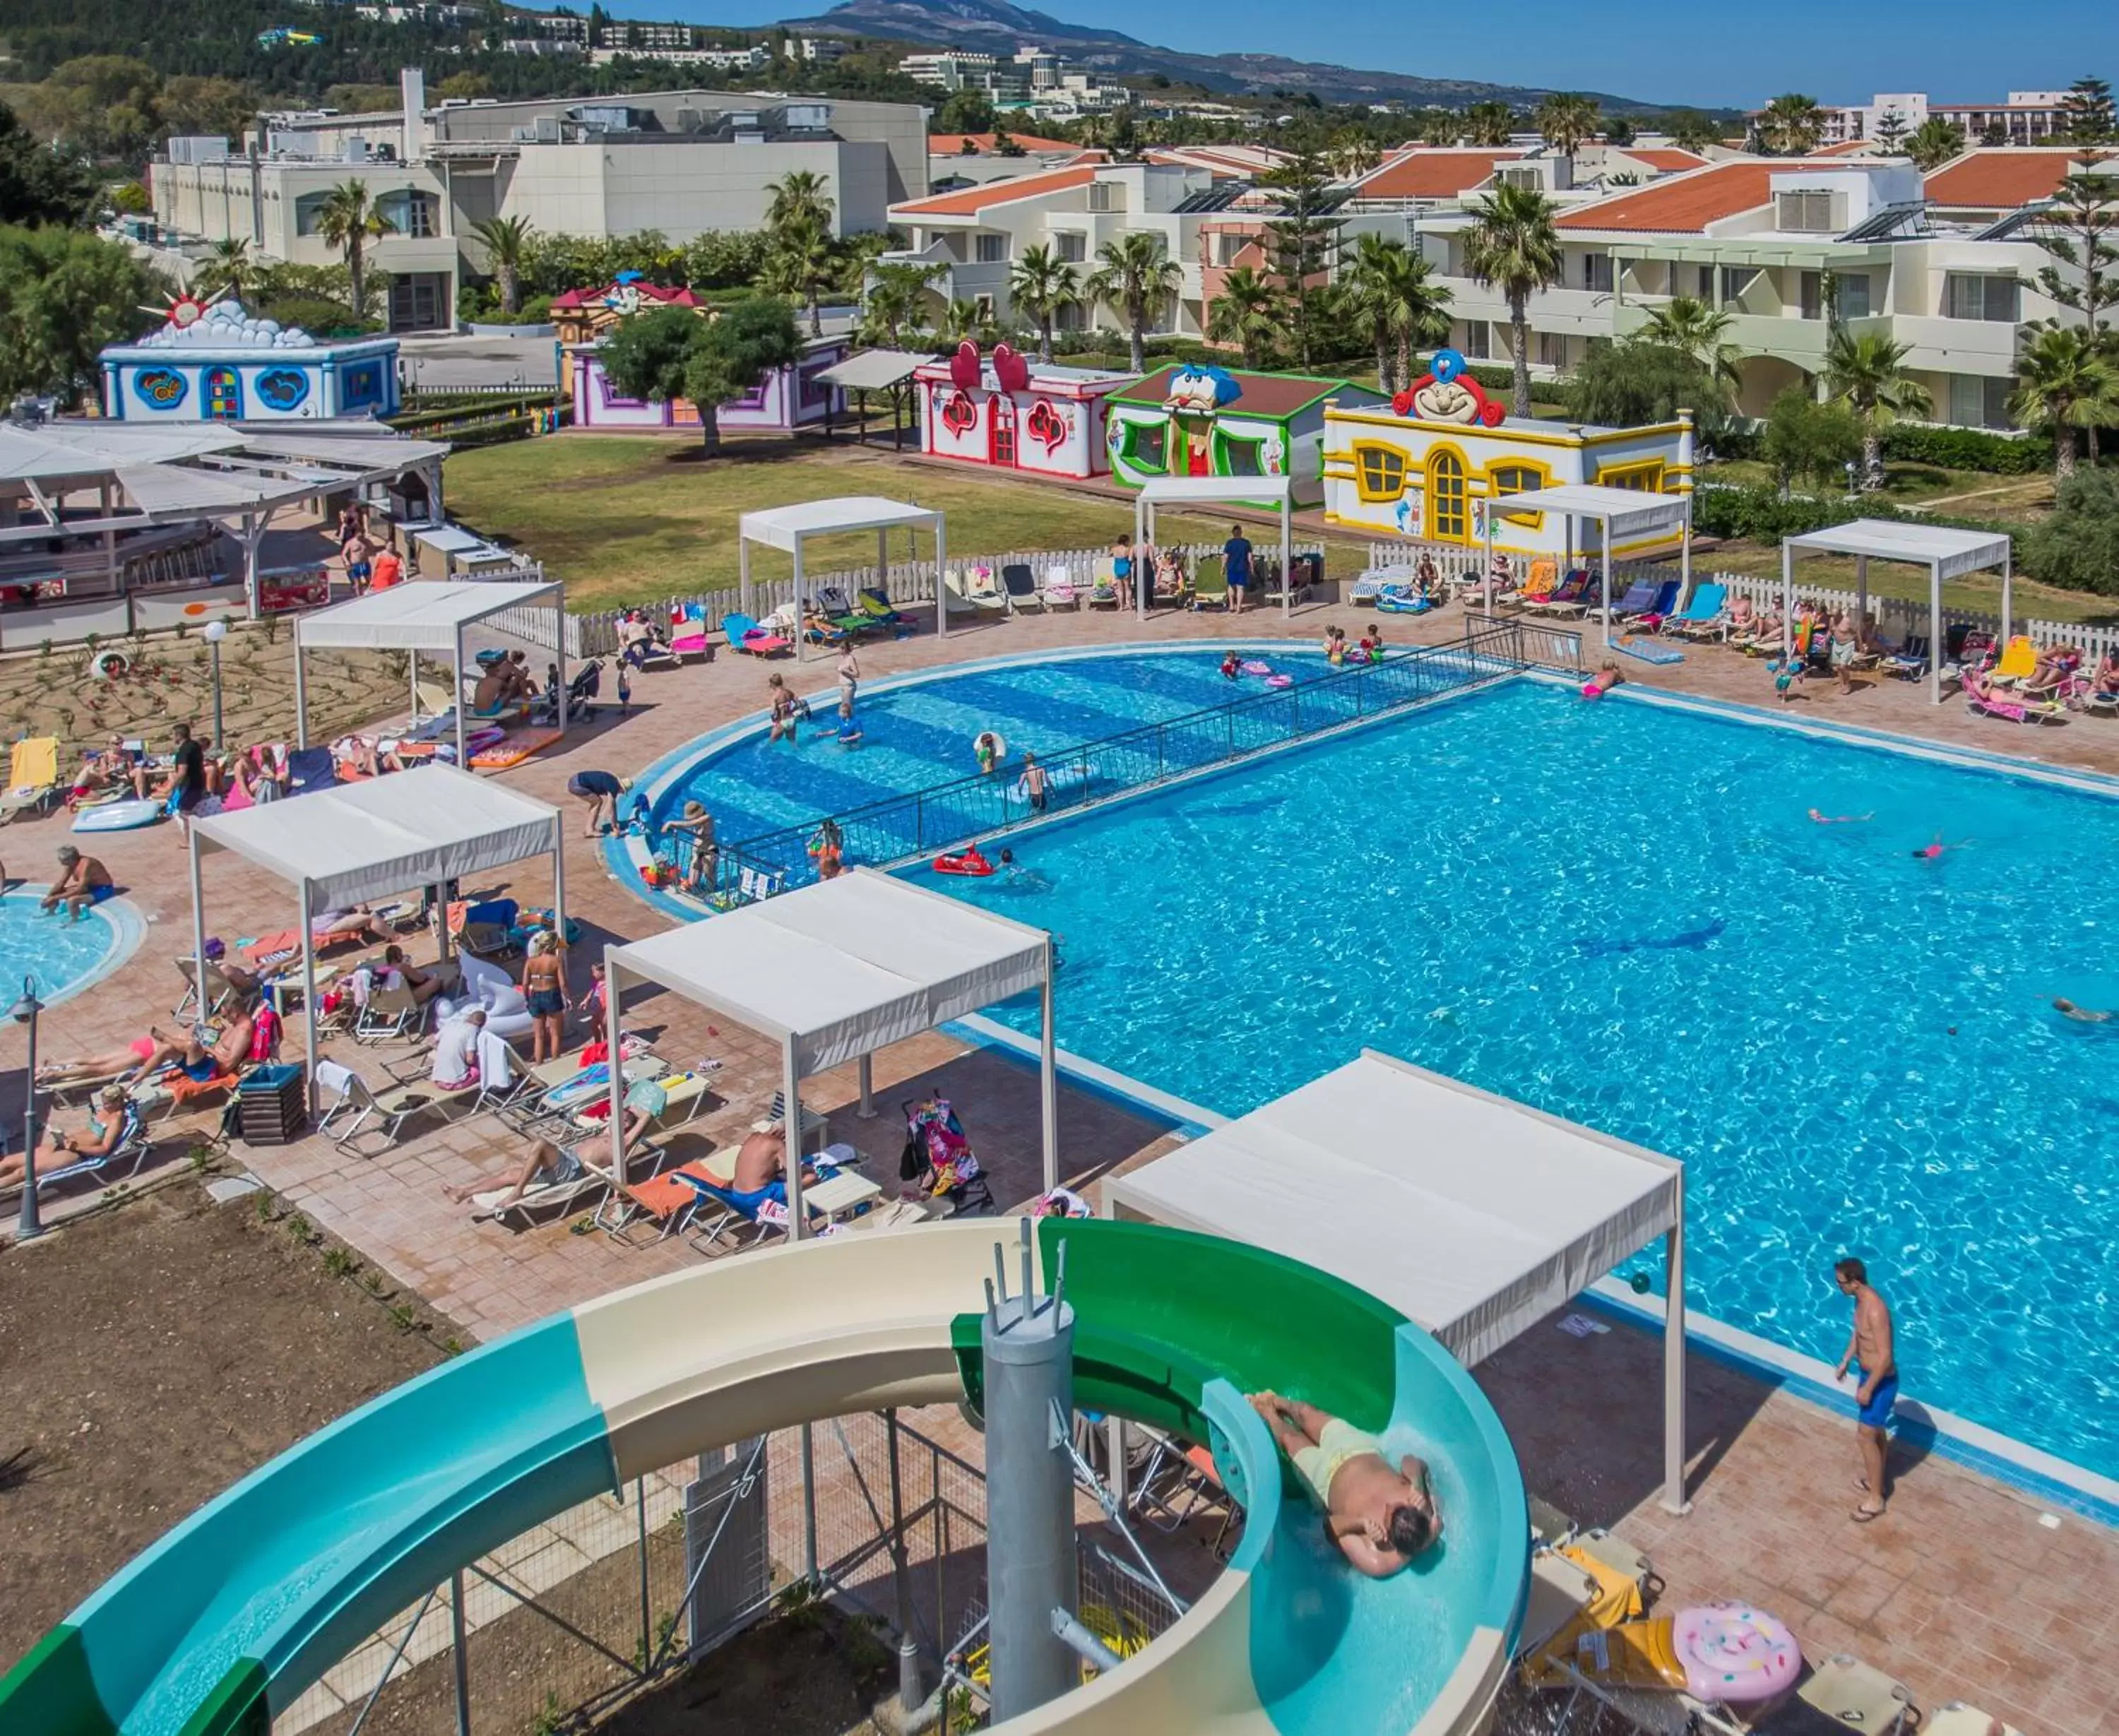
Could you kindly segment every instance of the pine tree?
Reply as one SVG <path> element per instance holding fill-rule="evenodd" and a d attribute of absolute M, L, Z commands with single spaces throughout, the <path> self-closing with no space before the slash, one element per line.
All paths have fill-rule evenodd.
<path fill-rule="evenodd" d="M 1319 275 L 1328 280 L 1341 261 L 1342 220 L 1329 215 L 1341 201 L 1333 191 L 1332 165 L 1319 150 L 1305 146 L 1259 182 L 1279 195 L 1280 215 L 1264 226 L 1265 246 L 1287 296 L 1292 343 L 1298 367 L 1308 369 L 1316 341 L 1320 286 L 1309 280 Z"/>

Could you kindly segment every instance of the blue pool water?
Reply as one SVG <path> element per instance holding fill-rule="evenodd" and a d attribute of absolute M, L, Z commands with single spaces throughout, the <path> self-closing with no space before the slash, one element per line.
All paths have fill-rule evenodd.
<path fill-rule="evenodd" d="M 1857 1252 L 1898 1310 L 1905 1391 L 2097 1471 L 2119 1476 L 2119 1298 L 2111 1251 L 2119 1242 L 2119 1025 L 2078 1025 L 2052 1012 L 2052 997 L 2119 1008 L 2119 800 L 1692 712 L 1519 683 L 1012 840 L 1034 880 L 922 882 L 1064 935 L 1058 1036 L 1069 1050 L 1227 1115 L 1243 1113 L 1374 1047 L 1688 1160 L 1691 1304 L 1723 1321 L 1830 1363 L 1845 1344 L 1848 1310 L 1830 1284 L 1830 1260 Z M 1213 702 L 1222 684 L 1206 655 L 975 674 L 876 704 L 886 730 L 902 703 L 957 743 L 997 704 L 1073 739 L 1109 731 L 1157 704 Z M 711 802 L 801 803 L 800 785 L 740 796 L 730 785 L 763 751 L 745 748 L 698 777 Z M 1113 709 L 1100 720 L 1065 710 L 1101 692 Z M 1916 859 L 1936 836 L 1965 847 Z M 1809 809 L 1867 820 L 1818 826 Z M 1033 1010 L 999 1010 L 1028 1030 Z"/>
<path fill-rule="evenodd" d="M 34 977 L 39 998 L 47 1004 L 56 1004 L 116 968 L 137 944 L 140 928 L 128 906 L 110 903 L 91 910 L 75 924 L 40 912 L 38 903 L 45 889 L 37 886 L 0 896 L 0 989 L 12 1002 L 26 976 Z"/>

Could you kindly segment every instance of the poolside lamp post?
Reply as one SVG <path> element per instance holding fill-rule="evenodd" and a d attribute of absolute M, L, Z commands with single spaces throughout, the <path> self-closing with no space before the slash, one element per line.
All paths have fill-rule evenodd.
<path fill-rule="evenodd" d="M 213 709 L 213 742 L 216 752 L 225 748 L 223 738 L 223 697 L 220 656 L 222 642 L 226 637 L 228 630 L 225 620 L 216 619 L 207 623 L 202 630 L 202 636 L 211 649 Z"/>
<path fill-rule="evenodd" d="M 36 1091 L 37 1021 L 44 1006 L 37 997 L 34 975 L 25 974 L 21 997 L 10 1011 L 13 1020 L 26 1025 L 25 1133 L 24 1169 L 16 1240 L 24 1243 L 44 1233 L 39 1213 L 35 1155 L 37 1148 Z"/>

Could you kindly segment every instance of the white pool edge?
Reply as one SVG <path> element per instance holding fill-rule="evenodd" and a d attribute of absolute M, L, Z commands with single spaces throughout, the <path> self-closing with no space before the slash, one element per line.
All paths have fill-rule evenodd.
<path fill-rule="evenodd" d="M 38 986 L 40 1005 L 47 1008 L 61 1005 L 108 979 L 130 961 L 146 937 L 146 923 L 128 897 L 120 894 L 92 908 L 95 914 L 105 919 L 113 931 L 111 940 L 100 960 L 90 971 L 63 988 L 47 993 L 41 984 Z M 7 899 L 27 896 L 40 900 L 49 888 L 47 884 L 23 883 L 0 896 Z M 54 914 L 49 920 L 58 923 L 61 919 Z"/>

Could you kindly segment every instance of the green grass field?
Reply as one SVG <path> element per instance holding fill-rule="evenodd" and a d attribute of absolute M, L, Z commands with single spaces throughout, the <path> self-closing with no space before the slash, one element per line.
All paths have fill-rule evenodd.
<path fill-rule="evenodd" d="M 451 515 L 486 535 L 503 538 L 567 581 L 569 603 L 578 609 L 648 601 L 737 582 L 737 519 L 745 512 L 837 495 L 883 495 L 944 511 L 952 555 L 1099 547 L 1133 530 L 1131 503 L 1094 493 L 906 461 L 883 449 L 771 439 L 728 442 L 721 459 L 702 461 L 696 440 L 580 434 L 520 442 L 464 452 L 448 459 L 444 487 Z M 812 572 L 874 564 L 875 539 L 864 533 L 811 541 L 805 559 Z M 1158 529 L 1165 541 L 1222 541 L 1229 520 L 1163 514 Z M 1331 571 L 1359 570 L 1366 544 L 1341 539 L 1332 549 Z M 786 576 L 787 557 L 754 548 L 752 573 L 762 580 Z M 893 559 L 906 558 L 908 535 L 893 536 Z M 932 553 L 923 533 L 911 551 L 924 560 Z"/>

